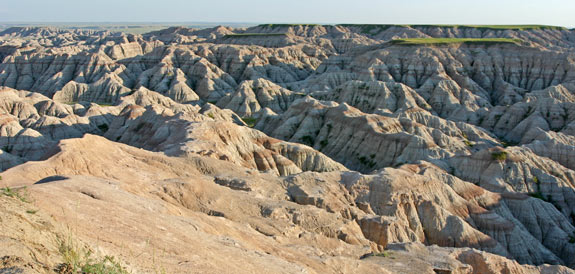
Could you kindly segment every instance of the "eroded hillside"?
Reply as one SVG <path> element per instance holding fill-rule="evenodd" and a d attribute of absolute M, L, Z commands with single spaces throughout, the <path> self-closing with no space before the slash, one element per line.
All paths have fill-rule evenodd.
<path fill-rule="evenodd" d="M 171 28 L 142 35 L 47 28 L 12 28 L 0 32 L 0 180 L 3 219 L 0 243 L 10 248 L 0 252 L 0 268 L 36 273 L 72 267 L 57 240 L 68 235 L 96 256 L 109 257 L 132 273 L 241 273 L 410 273 L 573 273 L 575 258 L 575 31 L 545 26 L 499 27 L 475 26 L 307 25 L 262 25 L 243 29 L 220 27 L 209 29 Z M 32 234 L 37 230 L 52 235 L 44 239 Z"/>

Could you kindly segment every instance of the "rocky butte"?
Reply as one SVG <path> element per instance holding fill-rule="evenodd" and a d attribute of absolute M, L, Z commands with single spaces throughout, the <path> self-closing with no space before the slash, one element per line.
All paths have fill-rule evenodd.
<path fill-rule="evenodd" d="M 348 25 L 261 25 L 247 28 L 218 27 L 206 29 L 175 27 L 139 35 L 102 31 L 30 27 L 5 29 L 0 34 L 0 273 L 488 273 L 575 273 L 575 30 L 546 26 Z"/>

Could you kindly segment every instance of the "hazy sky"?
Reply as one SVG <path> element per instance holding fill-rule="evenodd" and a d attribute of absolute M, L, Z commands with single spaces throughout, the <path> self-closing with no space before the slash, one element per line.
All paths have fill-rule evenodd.
<path fill-rule="evenodd" d="M 575 0 L 402 0 L 391 1 L 385 0 L 293 0 L 286 1 L 268 0 L 222 0 L 200 1 L 172 0 L 140 0 L 136 1 L 116 0 L 0 0 L 0 22 L 12 21 L 57 22 L 235 22 L 274 23 L 336 23 L 427 24 L 542 24 L 575 27 Z"/>

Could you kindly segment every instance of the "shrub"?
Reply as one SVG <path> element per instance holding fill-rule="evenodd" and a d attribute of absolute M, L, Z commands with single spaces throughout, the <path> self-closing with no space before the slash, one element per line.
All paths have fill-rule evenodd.
<path fill-rule="evenodd" d="M 108 256 L 98 259 L 93 258 L 92 251 L 82 246 L 72 238 L 72 233 L 65 237 L 58 237 L 56 240 L 58 251 L 63 259 L 63 263 L 58 266 L 55 270 L 58 273 L 82 273 L 105 274 L 124 274 L 129 273 L 114 257 Z"/>
<path fill-rule="evenodd" d="M 493 160 L 501 161 L 505 161 L 507 158 L 507 152 L 505 151 L 495 151 L 497 152 L 492 152 L 491 155 Z"/>
<path fill-rule="evenodd" d="M 102 124 L 97 126 L 100 131 L 104 133 L 105 133 L 109 130 L 109 126 L 106 124 Z"/>
<path fill-rule="evenodd" d="M 361 164 L 370 168 L 374 168 L 376 166 L 376 162 L 373 161 L 373 160 L 366 158 L 368 157 L 363 156 L 361 157 L 358 158 L 358 159 Z"/>
<path fill-rule="evenodd" d="M 252 117 L 242 117 L 243 122 L 246 123 L 247 126 L 251 128 L 252 128 L 256 125 L 257 119 Z"/>
<path fill-rule="evenodd" d="M 323 139 L 320 143 L 320 150 L 321 150 L 327 146 L 328 145 L 328 141 L 326 138 L 324 141 Z"/>
<path fill-rule="evenodd" d="M 547 201 L 544 197 L 541 192 L 534 192 L 532 193 L 528 193 L 528 195 L 535 198 L 540 199 L 544 201 Z"/>
<path fill-rule="evenodd" d="M 311 146 L 314 144 L 314 140 L 312 136 L 306 135 L 302 137 L 301 138 L 300 140 L 305 144 Z"/>
<path fill-rule="evenodd" d="M 94 260 L 90 259 L 83 265 L 81 269 L 83 273 L 106 274 L 119 274 L 128 273 L 114 257 L 109 256 L 105 256 L 102 260 Z"/>
<path fill-rule="evenodd" d="M 7 145 L 3 147 L 3 150 L 8 153 L 11 153 L 13 150 L 13 146 L 9 145 Z"/>

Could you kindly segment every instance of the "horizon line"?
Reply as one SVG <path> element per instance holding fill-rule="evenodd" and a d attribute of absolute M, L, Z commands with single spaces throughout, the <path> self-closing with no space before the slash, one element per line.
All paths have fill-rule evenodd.
<path fill-rule="evenodd" d="M 571 26 L 546 24 L 529 23 L 521 24 L 511 23 L 507 24 L 471 23 L 345 23 L 323 22 L 308 22 L 304 23 L 300 22 L 253 22 L 231 21 L 0 21 L 0 25 L 17 24 L 26 24 L 30 25 L 35 24 L 72 24 L 85 25 L 90 24 L 94 25 L 103 24 L 140 24 L 163 25 L 192 24 L 223 24 L 246 25 L 262 25 L 275 24 L 280 25 L 284 24 L 289 25 L 321 25 L 325 26 L 348 25 L 389 25 L 406 26 L 419 25 L 442 26 L 532 26 L 536 25 L 538 26 L 561 27 L 569 29 L 575 28 L 575 25 Z"/>

